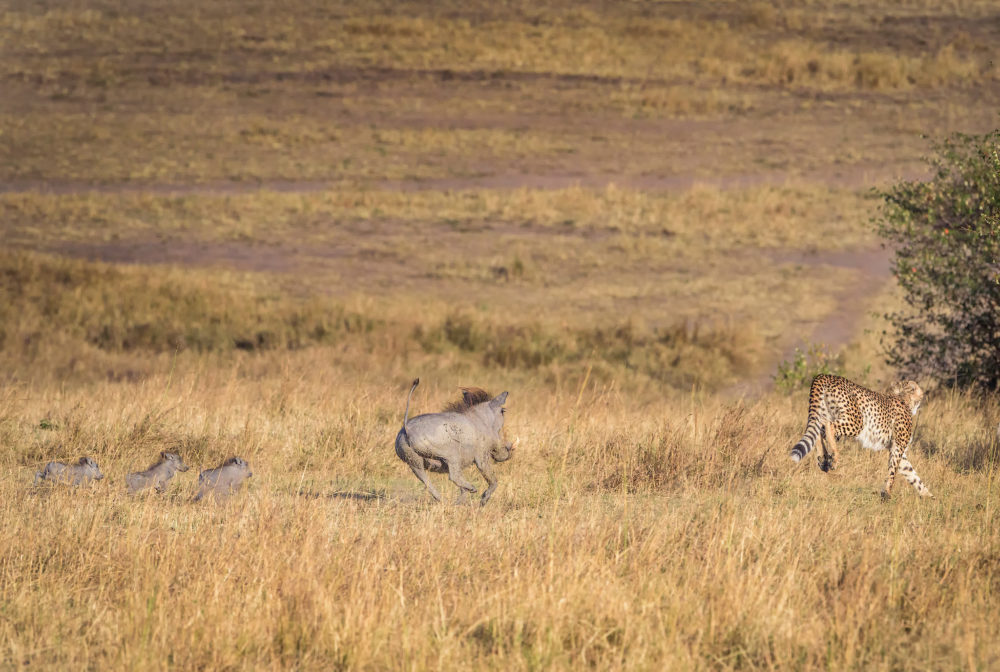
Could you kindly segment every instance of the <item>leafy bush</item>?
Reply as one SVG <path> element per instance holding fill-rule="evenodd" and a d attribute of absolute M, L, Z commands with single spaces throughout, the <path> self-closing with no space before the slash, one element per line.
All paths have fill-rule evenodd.
<path fill-rule="evenodd" d="M 776 389 L 788 393 L 809 386 L 815 376 L 822 374 L 845 375 L 843 353 L 836 355 L 831 354 L 825 346 L 813 344 L 806 352 L 796 347 L 794 358 L 790 361 L 786 360 L 778 364 L 777 374 L 774 376 Z"/>
<path fill-rule="evenodd" d="M 929 378 L 948 385 L 996 389 L 1000 380 L 1000 130 L 982 136 L 956 135 L 936 146 L 936 156 L 929 160 L 936 173 L 927 182 L 902 182 L 880 194 L 886 203 L 876 225 L 879 233 L 895 251 L 893 271 L 904 292 L 907 309 L 887 315 L 895 330 L 886 349 L 888 362 L 912 376 Z"/>

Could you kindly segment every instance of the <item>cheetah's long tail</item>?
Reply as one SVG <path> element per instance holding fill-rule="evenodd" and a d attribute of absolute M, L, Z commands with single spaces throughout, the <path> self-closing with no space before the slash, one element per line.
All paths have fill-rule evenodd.
<path fill-rule="evenodd" d="M 792 449 L 790 454 L 791 458 L 794 462 L 798 462 L 807 454 L 812 450 L 822 431 L 822 424 L 818 418 L 811 416 L 808 420 L 806 429 L 804 435 Z"/>

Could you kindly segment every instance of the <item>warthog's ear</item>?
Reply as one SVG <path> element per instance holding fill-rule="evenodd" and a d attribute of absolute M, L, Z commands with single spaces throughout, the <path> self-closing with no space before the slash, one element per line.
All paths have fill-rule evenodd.
<path fill-rule="evenodd" d="M 490 401 L 490 406 L 494 409 L 502 407 L 507 399 L 508 393 L 509 392 L 505 391 Z"/>

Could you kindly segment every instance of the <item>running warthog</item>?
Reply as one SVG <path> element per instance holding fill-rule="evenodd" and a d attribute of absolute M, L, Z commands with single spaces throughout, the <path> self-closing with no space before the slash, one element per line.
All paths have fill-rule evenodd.
<path fill-rule="evenodd" d="M 440 473 L 448 473 L 450 480 L 460 488 L 459 500 L 463 501 L 467 493 L 474 493 L 478 490 L 462 476 L 463 470 L 474 463 L 488 484 L 481 498 L 481 506 L 486 504 L 497 486 L 497 481 L 492 468 L 492 461 L 501 462 L 510 459 L 514 446 L 503 441 L 502 433 L 507 391 L 492 399 L 489 394 L 479 388 L 463 388 L 463 400 L 449 406 L 444 412 L 420 415 L 408 420 L 410 399 L 419 382 L 419 377 L 413 383 L 407 399 L 403 425 L 396 438 L 395 449 L 399 458 L 404 461 L 437 501 L 441 501 L 441 496 L 426 474 L 427 470 Z"/>
<path fill-rule="evenodd" d="M 36 472 L 34 481 L 35 485 L 44 480 L 72 485 L 86 484 L 93 480 L 102 480 L 104 476 L 93 459 L 89 457 L 82 457 L 76 464 L 70 465 L 55 461 L 47 463 L 41 471 Z"/>
<path fill-rule="evenodd" d="M 185 472 L 189 470 L 189 466 L 185 464 L 179 454 L 172 452 L 164 451 L 160 454 L 161 460 L 144 471 L 131 473 L 126 476 L 126 485 L 130 495 L 153 486 L 156 492 L 164 492 L 167 488 L 168 482 L 178 471 Z"/>
<path fill-rule="evenodd" d="M 192 501 L 198 501 L 207 495 L 212 494 L 217 500 L 238 490 L 246 479 L 253 475 L 249 465 L 241 457 L 230 457 L 217 468 L 202 471 L 199 476 L 199 489 Z"/>

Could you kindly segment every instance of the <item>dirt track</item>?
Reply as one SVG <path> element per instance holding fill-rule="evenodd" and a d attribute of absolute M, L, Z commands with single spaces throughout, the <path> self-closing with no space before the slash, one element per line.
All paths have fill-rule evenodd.
<path fill-rule="evenodd" d="M 929 174 L 925 167 L 911 165 L 891 167 L 873 165 L 869 167 L 854 166 L 840 170 L 829 169 L 798 174 L 782 171 L 768 171 L 712 177 L 690 176 L 610 176 L 581 172 L 577 174 L 533 174 L 513 173 L 461 178 L 457 177 L 408 180 L 380 180 L 359 184 L 362 188 L 398 191 L 454 191 L 474 189 L 506 190 L 513 189 L 535 189 L 554 190 L 575 187 L 598 189 L 613 186 L 628 189 L 659 191 L 681 190 L 700 185 L 728 189 L 772 185 L 820 183 L 831 187 L 860 189 L 898 179 L 915 180 L 924 178 Z M 20 180 L 0 182 L 0 193 L 33 193 L 57 195 L 96 193 L 108 194 L 129 193 L 171 196 L 206 195 L 234 195 L 268 191 L 280 193 L 314 193 L 337 189 L 340 184 L 334 181 L 279 180 L 213 182 L 203 183 L 125 182 L 108 184 L 79 181 L 44 181 Z"/>
<path fill-rule="evenodd" d="M 131 240 L 94 243 L 66 242 L 50 247 L 50 251 L 69 256 L 115 263 L 142 264 L 163 264 L 196 267 L 220 267 L 252 272 L 260 271 L 294 275 L 315 273 L 318 265 L 335 269 L 344 255 L 359 256 L 362 248 L 335 246 L 300 249 L 293 244 L 265 245 L 244 242 L 210 243 L 180 240 Z M 705 179 L 691 176 L 610 178 L 591 174 L 517 174 L 426 180 L 394 181 L 385 180 L 363 185 L 365 189 L 398 191 L 486 189 L 493 190 L 528 189 L 562 189 L 574 186 L 597 189 L 612 185 L 639 190 L 664 191 L 684 190 L 699 184 L 728 190 L 757 186 L 812 183 L 826 184 L 833 187 L 859 189 L 872 184 L 876 170 L 854 169 L 816 171 L 807 175 L 794 176 L 781 170 Z M 857 271 L 856 279 L 833 290 L 837 306 L 810 329 L 804 335 L 788 344 L 780 355 L 762 365 L 758 376 L 730 388 L 729 394 L 752 397 L 766 389 L 778 362 L 791 360 L 797 347 L 808 347 L 811 343 L 825 344 L 833 353 L 853 340 L 865 318 L 864 311 L 872 296 L 880 292 L 889 278 L 889 252 L 878 248 L 836 252 L 775 250 L 758 253 L 760 260 L 773 265 L 826 266 Z M 35 193 L 59 195 L 95 193 L 106 194 L 126 193 L 177 196 L 252 194 L 261 191 L 285 193 L 316 193 L 339 188 L 328 181 L 287 181 L 241 182 L 189 184 L 139 183 L 96 184 L 81 182 L 10 182 L 0 185 L 0 193 Z M 926 170 L 913 168 L 905 179 L 925 178 Z M 884 167 L 879 182 L 900 178 Z"/>

